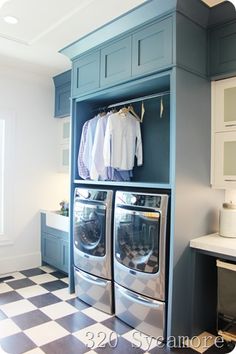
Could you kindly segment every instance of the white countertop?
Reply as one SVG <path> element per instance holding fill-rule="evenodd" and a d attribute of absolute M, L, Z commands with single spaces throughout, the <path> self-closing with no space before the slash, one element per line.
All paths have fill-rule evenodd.
<path fill-rule="evenodd" d="M 223 255 L 233 257 L 236 259 L 236 238 L 228 238 L 220 236 L 218 235 L 220 234 L 214 233 L 216 234 L 211 234 L 197 238 L 191 240 L 190 243 L 190 247 L 193 248 L 206 251 Z"/>

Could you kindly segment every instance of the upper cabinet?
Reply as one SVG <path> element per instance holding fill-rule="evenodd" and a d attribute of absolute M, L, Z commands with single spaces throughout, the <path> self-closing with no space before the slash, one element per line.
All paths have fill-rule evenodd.
<path fill-rule="evenodd" d="M 155 71 L 158 69 L 164 68 L 172 64 L 172 19 L 168 18 L 161 21 L 155 22 L 155 23 L 144 28 L 135 33 L 132 37 L 132 76 L 140 75 Z"/>
<path fill-rule="evenodd" d="M 210 45 L 209 72 L 210 76 L 214 78 L 214 77 L 221 76 L 225 77 L 232 74 L 232 72 L 236 73 L 236 22 L 232 22 L 234 23 L 229 23 L 219 27 L 212 29 L 209 34 L 210 41 Z"/>
<path fill-rule="evenodd" d="M 227 131 L 232 129 L 236 130 L 236 111 L 235 107 L 236 97 L 236 78 L 227 79 L 218 81 L 213 81 L 212 84 L 213 118 L 213 128 L 215 132 Z"/>
<path fill-rule="evenodd" d="M 100 68 L 100 51 L 96 51 L 81 57 L 73 61 L 72 66 L 72 94 L 74 98 L 80 95 L 94 90 L 99 88 Z"/>
<path fill-rule="evenodd" d="M 236 78 L 232 78 L 219 81 L 212 82 L 212 172 L 212 184 L 214 188 L 235 189 L 236 187 L 236 112 L 235 108 L 236 96 Z"/>
<path fill-rule="evenodd" d="M 71 70 L 65 72 L 54 77 L 53 79 L 55 87 L 55 110 L 54 115 L 56 118 L 60 118 L 65 117 L 70 115 L 70 107 L 71 87 Z"/>
<path fill-rule="evenodd" d="M 131 75 L 131 36 L 123 38 L 113 43 L 106 47 L 101 49 L 101 86 L 105 86 L 108 85 L 129 79 Z"/>
<path fill-rule="evenodd" d="M 159 19 L 145 26 L 142 26 L 135 30 L 129 31 L 126 36 L 121 36 L 113 40 L 111 40 L 98 47 L 97 50 L 92 51 L 77 57 L 72 62 L 72 93 L 73 97 L 78 97 L 111 86 L 126 82 L 141 76 L 157 72 L 170 67 L 173 63 L 173 35 L 172 16 L 164 19 Z"/>

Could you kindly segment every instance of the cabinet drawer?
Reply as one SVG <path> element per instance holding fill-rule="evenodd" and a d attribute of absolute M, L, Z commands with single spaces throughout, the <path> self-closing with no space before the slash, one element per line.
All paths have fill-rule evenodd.
<path fill-rule="evenodd" d="M 55 117 L 64 117 L 70 115 L 70 103 L 71 89 L 71 85 L 69 82 L 68 84 L 58 87 L 56 87 L 55 92 Z"/>
<path fill-rule="evenodd" d="M 157 71 L 162 68 L 172 64 L 172 18 L 168 18 L 161 21 L 157 22 L 134 34 L 132 40 L 132 75 L 140 75 L 148 72 L 152 72 Z"/>
<path fill-rule="evenodd" d="M 112 44 L 101 50 L 101 86 L 103 86 L 118 82 L 130 78 L 131 74 L 131 37 L 127 37 Z"/>
<path fill-rule="evenodd" d="M 219 133 L 214 133 L 214 168 L 213 183 L 214 187 L 236 189 L 236 132 L 223 132 Z"/>
<path fill-rule="evenodd" d="M 100 58 L 100 52 L 98 51 L 77 59 L 73 62 L 72 67 L 72 92 L 74 98 L 84 93 L 97 89 L 99 86 L 99 80 Z"/>
<path fill-rule="evenodd" d="M 236 23 L 231 23 L 211 31 L 210 34 L 210 67 L 209 65 L 210 71 L 210 75 L 215 76 L 226 73 L 235 72 L 236 70 Z"/>

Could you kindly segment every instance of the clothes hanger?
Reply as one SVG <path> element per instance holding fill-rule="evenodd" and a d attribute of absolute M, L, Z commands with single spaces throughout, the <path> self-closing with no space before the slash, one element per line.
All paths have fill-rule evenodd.
<path fill-rule="evenodd" d="M 160 118 L 164 117 L 163 116 L 164 109 L 163 100 L 163 96 L 161 96 L 160 109 Z"/>
<path fill-rule="evenodd" d="M 142 101 L 141 108 L 141 122 L 143 122 L 144 114 L 145 114 L 145 110 L 144 101 Z"/>
<path fill-rule="evenodd" d="M 131 105 L 127 106 L 129 107 L 125 107 L 125 106 L 120 109 L 119 112 L 120 114 L 124 113 L 123 114 L 131 113 L 140 123 L 141 121 L 141 119 L 140 118 L 134 110 L 133 106 Z"/>
<path fill-rule="evenodd" d="M 129 105 L 128 108 L 129 112 L 140 122 L 141 122 L 141 119 L 138 115 L 134 110 L 133 106 L 131 105 Z"/>

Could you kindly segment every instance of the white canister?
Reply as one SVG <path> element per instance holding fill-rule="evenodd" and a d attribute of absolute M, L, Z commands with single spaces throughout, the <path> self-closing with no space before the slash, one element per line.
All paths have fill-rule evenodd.
<path fill-rule="evenodd" d="M 232 203 L 225 203 L 224 202 L 223 207 L 220 211 L 220 223 L 219 232 L 220 236 L 227 237 L 236 238 L 236 205 Z"/>

